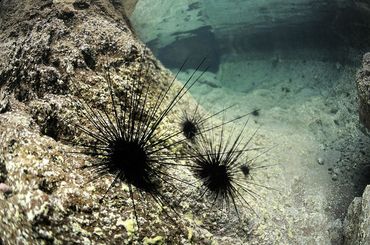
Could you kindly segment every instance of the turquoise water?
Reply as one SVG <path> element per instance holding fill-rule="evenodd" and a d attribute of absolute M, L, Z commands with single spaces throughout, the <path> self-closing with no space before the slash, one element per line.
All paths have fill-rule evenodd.
<path fill-rule="evenodd" d="M 268 169 L 261 177 L 270 187 L 278 188 L 282 193 L 260 191 L 265 202 L 258 204 L 266 226 L 273 230 L 271 237 L 285 237 L 287 232 L 282 226 L 290 227 L 293 238 L 288 238 L 284 241 L 308 244 L 326 244 L 330 242 L 340 244 L 340 238 L 333 238 L 329 231 L 339 229 L 347 208 L 353 197 L 359 196 L 368 182 L 369 150 L 369 137 L 363 134 L 358 121 L 355 78 L 364 51 L 369 50 L 370 30 L 369 17 L 355 1 L 312 1 L 305 0 L 223 1 L 219 0 L 187 1 L 161 1 L 139 0 L 131 17 L 133 25 L 140 38 L 147 44 L 162 63 L 172 71 L 176 71 L 187 57 L 191 58 L 178 78 L 185 80 L 203 58 L 207 57 L 208 69 L 190 93 L 207 111 L 216 111 L 228 105 L 236 104 L 226 115 L 231 118 L 256 109 L 261 109 L 260 114 L 251 117 L 249 128 L 260 128 L 254 140 L 256 145 L 275 146 L 266 156 L 267 163 L 278 167 Z"/>

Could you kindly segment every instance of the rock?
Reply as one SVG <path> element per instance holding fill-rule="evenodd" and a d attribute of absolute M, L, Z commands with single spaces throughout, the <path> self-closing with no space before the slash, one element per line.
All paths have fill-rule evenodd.
<path fill-rule="evenodd" d="M 130 17 L 133 12 L 134 12 L 136 4 L 137 4 L 138 0 L 124 0 L 126 1 L 121 1 L 123 2 L 123 6 L 128 17 Z"/>
<path fill-rule="evenodd" d="M 370 130 L 370 53 L 366 53 L 363 57 L 362 68 L 357 74 L 356 80 L 359 102 L 359 115 L 361 123 L 369 130 Z"/>
<path fill-rule="evenodd" d="M 150 198 L 144 198 L 145 202 L 141 203 L 138 199 L 142 198 L 143 193 L 134 195 L 140 223 L 145 227 L 145 231 L 137 232 L 130 238 L 118 219 L 127 220 L 133 214 L 132 205 L 128 191 L 107 191 L 112 176 L 97 177 L 97 172 L 83 168 L 93 159 L 87 159 L 73 143 L 78 142 L 83 144 L 88 138 L 75 130 L 78 126 L 86 124 L 86 119 L 78 113 L 81 108 L 77 100 L 84 101 L 95 108 L 106 109 L 110 101 L 110 94 L 107 88 L 106 67 L 112 67 L 110 74 L 119 94 L 122 98 L 128 89 L 132 91 L 133 81 L 149 83 L 153 93 L 159 93 L 174 77 L 160 65 L 147 47 L 135 36 L 121 11 L 119 1 L 103 0 L 90 1 L 78 0 L 14 0 L 0 2 L 0 89 L 11 95 L 11 110 L 0 114 L 0 244 L 90 244 L 104 243 L 117 244 L 126 244 L 126 239 L 131 239 L 133 244 L 142 244 L 144 237 L 151 237 L 155 234 L 161 234 L 164 242 L 169 240 L 175 244 L 179 244 L 182 238 L 177 231 L 185 229 L 189 222 L 185 220 L 179 220 L 175 223 L 169 221 L 166 215 L 159 214 L 156 202 Z M 174 128 L 178 126 L 173 114 L 163 128 Z M 184 95 L 186 103 L 195 107 L 195 102 L 189 95 Z M 1 92 L 0 105 L 7 105 L 7 97 Z M 176 89 L 171 89 L 167 97 L 173 97 Z M 4 193 L 8 193 L 13 189 L 12 195 L 9 199 Z M 177 88 L 181 86 L 177 80 L 173 85 Z M 152 96 L 148 96 L 148 103 L 153 103 Z M 125 227 L 132 231 L 132 227 L 129 222 Z M 152 243 L 161 243 L 156 238 Z M 201 244 L 194 237 L 194 243 Z M 195 233 L 201 228 L 194 227 Z"/>
<path fill-rule="evenodd" d="M 161 236 L 157 236 L 153 238 L 151 238 L 145 237 L 143 241 L 143 244 L 146 245 L 159 245 L 163 244 L 163 237 Z"/>
<path fill-rule="evenodd" d="M 333 221 L 330 226 L 329 229 L 329 233 L 332 245 L 333 244 L 342 244 L 343 242 L 343 225 L 341 220 L 340 219 L 336 219 L 338 220 Z"/>
<path fill-rule="evenodd" d="M 0 113 L 2 113 L 6 112 L 9 108 L 9 100 L 8 96 L 5 91 L 4 89 L 0 89 Z"/>
<path fill-rule="evenodd" d="M 75 9 L 80 9 L 80 10 L 89 8 L 90 6 L 90 0 L 76 0 L 73 4 L 73 5 Z"/>
<path fill-rule="evenodd" d="M 343 226 L 344 226 L 344 245 L 354 245 L 352 244 L 360 245 L 365 245 L 370 244 L 370 185 L 366 187 L 366 188 L 363 194 L 362 198 L 358 197 L 354 199 L 349 207 Z"/>
<path fill-rule="evenodd" d="M 3 192 L 4 194 L 8 194 L 12 192 L 12 188 L 9 186 L 3 183 L 0 183 L 0 192 Z"/>
<path fill-rule="evenodd" d="M 0 157 L 0 183 L 5 182 L 5 181 L 7 177 L 7 171 L 6 167 L 5 162 L 2 157 L 1 155 Z"/>
<path fill-rule="evenodd" d="M 324 165 L 324 161 L 323 158 L 319 157 L 317 160 L 318 164 L 320 165 Z"/>
<path fill-rule="evenodd" d="M 334 173 L 333 175 L 332 173 L 332 179 L 333 181 L 337 181 L 338 179 L 338 175 Z"/>

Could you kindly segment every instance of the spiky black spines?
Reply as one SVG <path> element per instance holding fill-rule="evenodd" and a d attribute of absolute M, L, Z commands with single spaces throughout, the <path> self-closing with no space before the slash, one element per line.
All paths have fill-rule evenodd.
<path fill-rule="evenodd" d="M 182 116 L 180 120 L 180 128 L 185 138 L 192 142 L 194 142 L 197 136 L 201 134 L 206 132 L 237 120 L 249 114 L 243 115 L 226 122 L 224 122 L 218 125 L 214 126 L 207 125 L 207 121 L 213 118 L 229 109 L 235 105 L 230 106 L 215 113 L 210 115 L 201 113 L 200 110 L 199 104 L 197 104 L 194 110 L 191 113 L 187 110 L 183 110 Z"/>
<path fill-rule="evenodd" d="M 200 192 L 201 197 L 206 196 L 211 202 L 212 207 L 217 204 L 223 209 L 233 207 L 239 217 L 238 204 L 242 205 L 251 210 L 253 210 L 245 197 L 245 193 L 255 198 L 256 194 L 251 187 L 251 182 L 246 182 L 244 175 L 250 175 L 250 165 L 246 164 L 248 161 L 246 152 L 255 150 L 249 147 L 254 134 L 245 142 L 243 135 L 246 123 L 244 127 L 233 139 L 231 135 L 225 138 L 225 133 L 223 125 L 221 128 L 219 137 L 215 136 L 213 130 L 211 134 L 201 134 L 198 141 L 194 144 L 190 145 L 190 151 L 189 155 L 192 162 L 192 169 L 194 176 L 201 182 Z"/>
<path fill-rule="evenodd" d="M 199 105 L 197 103 L 197 105 L 193 112 L 189 114 L 188 110 L 184 110 L 183 113 L 180 123 L 180 127 L 183 134 L 185 138 L 193 142 L 195 138 L 200 132 L 203 128 L 203 125 L 204 121 L 201 115 L 198 110 L 199 109 Z"/>
<path fill-rule="evenodd" d="M 199 126 L 196 122 L 188 118 L 184 121 L 183 121 L 181 126 L 183 131 L 184 136 L 188 139 L 190 140 L 194 140 L 195 137 L 199 132 L 200 131 Z"/>
<path fill-rule="evenodd" d="M 111 112 L 104 110 L 101 112 L 80 101 L 83 109 L 80 113 L 88 120 L 92 126 L 92 130 L 80 125 L 77 125 L 84 133 L 92 138 L 94 142 L 83 145 L 84 149 L 83 153 L 95 157 L 96 161 L 89 166 L 97 173 L 97 178 L 106 175 L 111 174 L 115 176 L 114 180 L 107 190 L 107 192 L 119 181 L 126 183 L 129 187 L 130 194 L 136 217 L 136 212 L 133 194 L 133 186 L 139 190 L 150 194 L 158 200 L 162 197 L 159 191 L 160 187 L 158 177 L 160 171 L 157 154 L 153 153 L 156 148 L 151 149 L 148 134 L 150 131 L 150 120 L 146 122 L 142 120 L 147 112 L 142 104 L 147 98 L 148 94 L 143 95 L 134 93 L 132 94 L 126 93 L 124 97 L 126 100 L 124 104 L 120 105 L 116 103 L 117 98 L 115 97 L 111 81 L 107 76 L 112 106 Z M 130 92 L 135 91 L 134 87 Z"/>
<path fill-rule="evenodd" d="M 122 99 L 118 98 L 113 87 L 113 82 L 108 72 L 106 76 L 109 91 L 111 106 L 110 111 L 104 109 L 98 110 L 79 100 L 82 107 L 81 114 L 91 125 L 91 129 L 78 124 L 81 131 L 92 138 L 93 142 L 81 145 L 85 149 L 83 153 L 95 157 L 96 161 L 90 166 L 98 173 L 98 177 L 109 174 L 116 176 L 107 191 L 107 192 L 118 182 L 122 181 L 128 185 L 135 214 L 137 220 L 134 198 L 134 188 L 141 193 L 147 193 L 157 202 L 162 205 L 168 203 L 167 199 L 162 193 L 162 184 L 170 184 L 171 180 L 178 179 L 167 172 L 167 167 L 175 165 L 172 161 L 177 159 L 177 155 L 170 153 L 171 148 L 183 142 L 183 138 L 177 139 L 181 132 L 160 129 L 162 123 L 176 104 L 199 78 L 193 79 L 196 70 L 192 75 L 167 103 L 165 102 L 176 78 L 159 95 L 150 89 L 151 84 L 141 84 L 134 82 L 129 91 L 123 92 Z"/>

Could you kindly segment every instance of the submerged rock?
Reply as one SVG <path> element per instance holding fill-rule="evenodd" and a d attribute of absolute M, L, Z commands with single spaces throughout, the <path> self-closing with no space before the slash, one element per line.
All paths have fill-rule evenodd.
<path fill-rule="evenodd" d="M 363 194 L 362 198 L 360 197 L 355 198 L 349 207 L 347 215 L 344 222 L 344 234 L 345 240 L 344 244 L 349 245 L 357 244 L 362 245 L 370 244 L 370 186 L 367 186 Z"/>
<path fill-rule="evenodd" d="M 132 207 L 128 191 L 118 184 L 113 198 L 108 195 L 101 204 L 99 201 L 105 194 L 111 180 L 109 176 L 90 182 L 97 175 L 81 167 L 91 162 L 85 155 L 71 153 L 79 151 L 73 144 L 87 139 L 76 132 L 76 124 L 83 125 L 84 121 L 78 113 L 77 98 L 86 102 L 94 108 L 106 108 L 110 97 L 107 87 L 105 67 L 112 67 L 110 74 L 122 98 L 123 90 L 130 90 L 133 81 L 152 83 L 151 87 L 155 92 L 173 78 L 155 59 L 151 53 L 134 35 L 117 1 L 101 0 L 97 1 L 65 0 L 13 0 L 0 2 L 0 187 L 0 244 L 89 244 L 93 243 L 116 244 L 142 244 L 144 237 L 162 236 L 165 241 L 170 239 L 178 244 L 181 238 L 180 229 L 185 230 L 186 221 L 178 221 L 176 225 L 163 218 L 163 214 L 151 199 L 139 205 L 140 217 L 144 208 L 147 215 L 140 219 L 146 228 L 133 237 L 129 237 L 123 226 L 115 225 L 119 219 L 127 220 L 132 216 Z M 1 113 L 9 106 L 7 93 L 11 95 L 11 110 Z M 165 127 L 174 127 L 173 119 Z M 193 103 L 188 96 L 184 96 L 189 104 Z M 172 90 L 168 95 L 172 97 Z"/>
<path fill-rule="evenodd" d="M 157 202 L 140 192 L 131 197 L 126 185 L 118 184 L 107 193 L 108 188 L 112 182 L 112 176 L 97 178 L 96 173 L 85 168 L 94 160 L 81 153 L 74 144 L 88 141 L 75 128 L 87 124 L 86 119 L 77 112 L 81 109 L 77 100 L 84 101 L 94 108 L 110 111 L 110 92 L 107 86 L 107 67 L 111 68 L 110 75 L 117 96 L 125 104 L 127 91 L 134 92 L 133 83 L 150 85 L 151 90 L 146 102 L 154 105 L 156 97 L 151 94 L 159 94 L 174 77 L 159 64 L 150 51 L 134 34 L 122 10 L 121 1 L 100 0 L 96 1 L 68 0 L 13 0 L 0 2 L 0 88 L 11 95 L 11 109 L 0 115 L 0 244 L 174 244 L 186 244 L 187 230 L 191 227 L 197 235 L 192 236 L 192 241 L 196 244 L 210 243 L 214 236 L 210 225 L 201 226 L 191 220 L 168 217 L 172 210 L 159 207 Z M 160 135 L 165 130 L 177 128 L 178 107 L 172 111 L 158 130 Z M 122 226 L 122 220 L 131 220 L 133 215 L 133 198 L 134 200 L 141 229 L 136 233 L 131 223 Z M 242 237 L 243 224 L 236 220 L 226 222 Z M 182 85 L 176 81 L 164 100 L 165 105 Z M 188 95 L 184 95 L 180 102 L 195 108 L 195 101 Z M 176 187 L 194 195 L 189 185 L 180 184 Z M 177 210 L 180 214 L 188 212 L 189 202 L 185 200 L 183 210 Z M 166 195 L 173 197 L 175 189 L 165 189 Z M 6 96 L 0 96 L 0 105 L 7 101 Z M 205 205 L 201 202 L 193 202 L 197 208 Z M 211 211 L 205 210 L 204 215 L 215 216 Z M 177 177 L 185 174 L 175 169 Z M 219 223 L 218 229 L 224 228 Z"/>
<path fill-rule="evenodd" d="M 9 100 L 8 96 L 5 91 L 0 89 L 0 113 L 2 113 L 6 112 L 9 108 Z"/>
<path fill-rule="evenodd" d="M 360 120 L 365 127 L 370 130 L 370 53 L 367 53 L 363 56 L 362 69 L 358 72 L 356 80 L 359 100 L 359 114 Z"/>

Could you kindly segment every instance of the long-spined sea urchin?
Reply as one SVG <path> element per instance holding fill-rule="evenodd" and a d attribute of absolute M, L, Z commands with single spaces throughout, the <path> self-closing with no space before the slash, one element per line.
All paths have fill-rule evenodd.
<path fill-rule="evenodd" d="M 95 109 L 80 100 L 77 100 L 82 107 L 81 114 L 91 123 L 93 131 L 83 126 L 77 125 L 80 130 L 92 138 L 95 142 L 81 145 L 84 149 L 83 153 L 92 156 L 98 159 L 90 166 L 97 172 L 98 177 L 112 173 L 115 177 L 107 192 L 120 180 L 128 185 L 136 219 L 137 219 L 134 197 L 134 188 L 140 192 L 144 192 L 148 194 L 157 202 L 161 204 L 167 204 L 168 202 L 160 190 L 163 183 L 169 183 L 168 179 L 179 179 L 168 174 L 166 167 L 174 165 L 171 161 L 176 159 L 176 154 L 169 153 L 170 148 L 184 141 L 176 138 L 182 132 L 160 132 L 159 128 L 163 121 L 174 107 L 201 76 L 204 72 L 194 79 L 197 69 L 169 101 L 165 106 L 166 98 L 175 83 L 176 76 L 170 83 L 167 88 L 156 97 L 154 105 L 150 106 L 149 97 L 152 92 L 148 84 L 146 85 L 134 83 L 129 92 L 124 93 L 125 101 L 118 101 L 113 88 L 113 82 L 108 72 L 106 78 L 108 85 L 111 103 L 111 112 Z M 204 59 L 198 67 L 202 66 Z"/>
<path fill-rule="evenodd" d="M 197 104 L 195 108 L 192 112 L 188 112 L 188 110 L 183 110 L 182 115 L 180 119 L 180 129 L 185 137 L 187 139 L 193 142 L 195 141 L 196 136 L 201 134 L 212 129 L 217 128 L 246 116 L 247 115 L 240 116 L 231 120 L 215 126 L 211 127 L 207 127 L 206 122 L 212 118 L 213 118 L 229 109 L 233 107 L 234 105 L 228 107 L 219 111 L 215 112 L 215 113 L 210 115 L 204 114 L 201 113 L 199 109 L 199 104 Z"/>
<path fill-rule="evenodd" d="M 225 138 L 224 126 L 221 127 L 219 138 L 215 136 L 213 131 L 207 134 L 201 133 L 199 139 L 195 144 L 189 145 L 188 156 L 192 163 L 192 171 L 194 175 L 201 183 L 200 190 L 200 197 L 206 196 L 211 202 L 212 207 L 217 204 L 223 209 L 233 207 L 239 217 L 238 203 L 250 210 L 254 211 L 247 199 L 244 196 L 245 193 L 255 199 L 258 196 L 251 187 L 251 185 L 265 186 L 257 184 L 253 182 L 244 179 L 249 176 L 250 165 L 246 164 L 248 161 L 245 153 L 259 148 L 251 148 L 250 143 L 257 131 L 253 134 L 245 141 L 243 135 L 247 122 L 240 132 L 233 139 L 233 134 Z M 246 173 L 246 168 L 248 168 L 248 173 Z"/>

